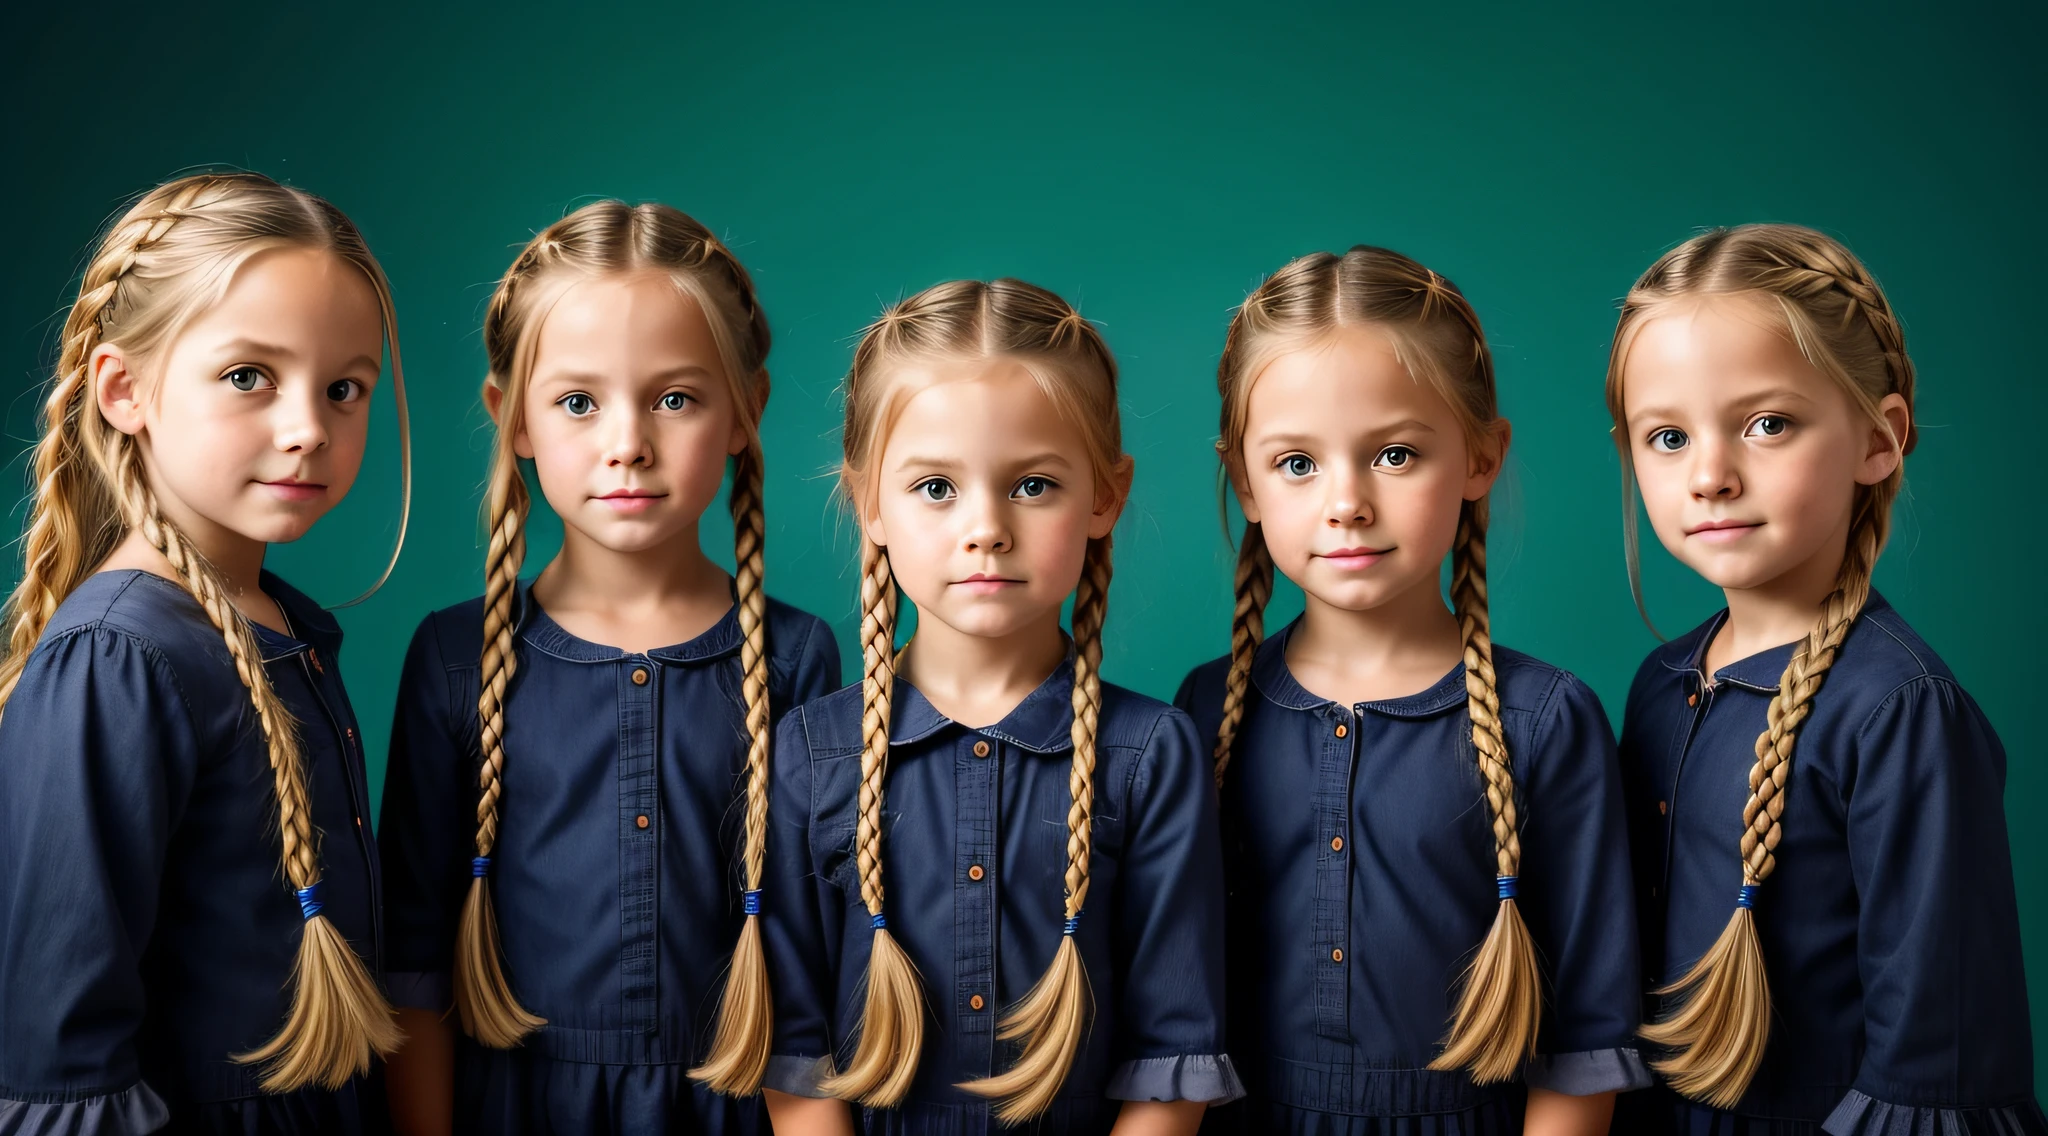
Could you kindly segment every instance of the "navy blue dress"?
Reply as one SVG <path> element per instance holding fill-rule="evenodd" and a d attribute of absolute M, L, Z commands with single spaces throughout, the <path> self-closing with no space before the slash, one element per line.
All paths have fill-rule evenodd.
<path fill-rule="evenodd" d="M 247 1133 L 359 1133 L 385 1130 L 381 1068 L 338 1089 L 266 1094 L 259 1087 L 261 1069 L 229 1059 L 267 1043 L 286 1019 L 304 918 L 281 872 L 276 798 L 266 743 L 221 635 L 178 582 L 126 569 L 92 575 L 62 604 L 38 641 L 0 721 L 0 1133 L 116 1134 L 156 1131 Z M 380 969 L 379 883 L 360 740 L 339 667 L 340 629 L 327 612 L 266 572 L 260 586 L 282 608 L 293 635 L 255 627 L 267 674 L 299 727 L 314 823 L 321 834 L 324 912 L 375 973 Z"/>
<path fill-rule="evenodd" d="M 737 610 L 688 643 L 632 654 L 574 637 L 551 619 L 521 586 L 515 664 L 506 710 L 506 758 L 491 882 L 508 981 L 521 1004 L 548 1023 L 513 1051 L 457 1043 L 456 1131 L 503 1133 L 639 1132 L 749 1134 L 768 1128 L 760 1100 L 723 1097 L 686 1077 L 707 1052 L 728 961 L 742 923 L 739 873 L 747 740 Z M 478 716 L 483 601 L 478 599 L 434 613 L 416 631 L 402 675 L 380 835 L 386 858 L 394 1000 L 402 1006 L 447 1010 L 456 927 L 471 880 L 481 755 Z M 817 618 L 770 599 L 767 616 L 771 711 L 776 714 L 837 685 L 839 659 L 831 631 Z"/>
<path fill-rule="evenodd" d="M 945 718 L 910 684 L 896 683 L 885 799 L 884 872 L 888 926 L 921 974 L 928 1018 L 917 1078 L 897 1109 L 862 1111 L 864 1132 L 951 1136 L 997 1132 L 988 1102 L 954 1086 L 1008 1068 L 1015 1045 L 994 1038 L 998 1017 L 1036 982 L 1054 956 L 1063 930 L 1073 673 L 1070 659 L 996 725 L 976 731 Z M 1090 893 L 1076 936 L 1093 994 L 1094 1017 L 1056 1102 L 1027 1132 L 1107 1134 L 1124 1100 L 1226 1100 L 1242 1092 L 1222 1045 L 1222 896 L 1211 769 L 1184 714 L 1158 702 L 1105 683 L 1097 743 Z M 798 710 L 783 722 L 777 738 L 768 888 L 763 899 L 776 1010 L 775 1042 L 767 1086 L 793 1094 L 819 1097 L 818 1081 L 853 1050 L 873 932 L 861 893 L 854 847 L 861 760 L 862 689 L 856 684 Z"/>
<path fill-rule="evenodd" d="M 1518 903 L 1542 961 L 1546 992 L 1537 1050 L 1520 1083 L 1478 1087 L 1467 1073 L 1430 1071 L 1453 1014 L 1459 977 L 1497 917 L 1495 842 L 1473 745 L 1462 664 L 1418 695 L 1346 706 L 1311 695 L 1291 674 L 1284 654 L 1298 620 L 1256 650 L 1247 705 L 1221 795 L 1229 893 L 1230 1051 L 1242 1061 L 1249 1095 L 1242 1104 L 1213 1114 L 1208 1131 L 1346 1136 L 1454 1136 L 1520 1132 L 1525 1084 L 1581 1095 L 1647 1086 L 1651 1077 L 1633 1048 L 1638 1011 L 1635 922 L 1630 900 L 1627 840 L 1613 735 L 1596 696 L 1569 674 L 1505 647 L 1493 650 L 1501 715 L 1518 793 L 1522 851 Z M 1229 660 L 1226 656 L 1191 671 L 1175 701 L 1192 714 L 1211 750 L 1219 727 Z"/>
<path fill-rule="evenodd" d="M 1873 593 L 1813 702 L 1793 756 L 1775 872 L 1762 887 L 1754 908 L 1773 999 L 1772 1031 L 1761 1068 L 1741 1101 L 1727 1113 L 1687 1102 L 1662 1088 L 1624 1102 L 1624 1119 L 1640 1130 L 1787 1136 L 2042 1134 L 2048 1125 L 2032 1094 L 2032 1052 L 2016 903 L 2002 800 L 2007 757 L 1989 722 L 1938 657 L 1887 602 Z M 1739 839 L 1756 739 L 1795 644 L 1763 651 L 1704 676 L 1703 658 L 1726 611 L 1647 657 L 1629 693 L 1622 743 L 1647 989 L 1680 978 L 1727 925 L 1742 878 Z"/>

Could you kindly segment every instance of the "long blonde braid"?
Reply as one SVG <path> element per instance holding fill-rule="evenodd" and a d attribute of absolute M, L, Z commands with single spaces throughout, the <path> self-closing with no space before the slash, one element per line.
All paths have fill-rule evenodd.
<path fill-rule="evenodd" d="M 222 576 L 162 512 L 147 478 L 138 441 L 109 427 L 92 402 L 90 356 L 103 343 L 120 345 L 143 361 L 221 296 L 240 264 L 270 249 L 301 248 L 330 252 L 363 273 L 380 306 L 404 438 L 403 380 L 388 283 L 352 223 L 329 203 L 255 174 L 227 173 L 183 177 L 144 194 L 108 231 L 86 269 L 79 296 L 66 320 L 56 374 L 35 456 L 35 502 L 25 538 L 24 574 L 10 601 L 8 654 L 0 666 L 0 709 L 16 688 L 29 655 L 61 603 L 93 573 L 129 531 L 137 532 L 166 560 L 222 638 L 238 678 L 247 690 L 263 735 L 278 801 L 281 864 L 300 904 L 303 930 L 293 970 L 291 1006 L 277 1035 L 234 1061 L 265 1064 L 260 1084 L 267 1092 L 287 1092 L 310 1086 L 335 1088 L 370 1069 L 373 1057 L 391 1053 L 401 1040 L 390 1009 L 354 948 L 320 909 L 321 868 L 304 763 L 295 724 L 270 683 L 253 630 L 232 601 Z M 409 499 L 410 460 L 402 465 Z"/>
<path fill-rule="evenodd" d="M 1264 635 L 1264 610 L 1274 587 L 1275 569 L 1259 523 L 1247 522 L 1240 540 L 1235 573 L 1230 663 L 1226 678 L 1221 719 L 1213 756 L 1215 784 L 1222 786 L 1246 710 L 1253 662 Z"/>
<path fill-rule="evenodd" d="M 1792 760 L 1799 730 L 1870 593 L 1871 576 L 1889 534 L 1890 510 L 1903 481 L 1903 461 L 1882 482 L 1857 488 L 1842 563 L 1815 625 L 1793 653 L 1766 711 L 1766 727 L 1756 741 L 1740 844 L 1742 880 L 1734 913 L 1712 946 L 1680 979 L 1658 991 L 1677 1003 L 1667 1017 L 1644 1025 L 1642 1036 L 1670 1052 L 1652 1064 L 1681 1093 L 1722 1109 L 1738 1103 L 1759 1068 L 1769 1042 L 1771 1015 L 1769 979 L 1753 911 L 1760 885 L 1775 871 Z M 1769 302 L 1810 364 L 1837 382 L 1864 414 L 1882 427 L 1879 401 L 1896 392 L 1906 401 L 1910 420 L 1916 380 L 1900 324 L 1876 281 L 1845 246 L 1813 230 L 1787 225 L 1754 225 L 1707 232 L 1670 251 L 1646 272 L 1625 300 L 1608 371 L 1608 403 L 1618 428 L 1625 422 L 1622 367 L 1636 331 L 1674 298 L 1697 294 L 1751 294 Z M 1892 440 L 1903 458 L 1917 441 L 1910 424 L 1905 435 Z M 1624 431 L 1616 430 L 1626 476 L 1631 454 Z M 1634 581 L 1635 550 L 1628 551 Z"/>

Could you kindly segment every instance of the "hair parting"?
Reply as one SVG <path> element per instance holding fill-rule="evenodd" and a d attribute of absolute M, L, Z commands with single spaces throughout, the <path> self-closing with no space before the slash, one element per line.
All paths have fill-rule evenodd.
<path fill-rule="evenodd" d="M 1669 1013 L 1641 1028 L 1645 1039 L 1667 1051 L 1651 1064 L 1678 1092 L 1722 1109 L 1738 1103 L 1760 1066 L 1770 1038 L 1771 994 L 1754 911 L 1760 888 L 1775 870 L 1793 754 L 1801 724 L 1869 596 L 1872 573 L 1889 533 L 1891 507 L 1903 482 L 1903 462 L 1881 482 L 1857 488 L 1842 565 L 1812 629 L 1795 650 L 1766 711 L 1766 727 L 1756 742 L 1740 841 L 1742 879 L 1732 917 L 1707 952 L 1678 980 L 1657 992 L 1669 999 Z M 1622 305 L 1607 375 L 1607 397 L 1625 481 L 1627 551 L 1639 610 L 1643 607 L 1635 536 L 1631 457 L 1623 399 L 1623 369 L 1631 344 L 1643 324 L 1686 296 L 1746 296 L 1761 302 L 1814 368 L 1833 379 L 1867 418 L 1884 427 L 1879 404 L 1890 393 L 1902 396 L 1911 415 L 1916 380 L 1898 320 L 1869 271 L 1840 243 L 1809 228 L 1771 224 L 1713 230 L 1687 241 L 1662 257 L 1637 281 Z M 1916 441 L 1910 424 L 1905 435 L 1892 440 L 1902 458 Z"/>

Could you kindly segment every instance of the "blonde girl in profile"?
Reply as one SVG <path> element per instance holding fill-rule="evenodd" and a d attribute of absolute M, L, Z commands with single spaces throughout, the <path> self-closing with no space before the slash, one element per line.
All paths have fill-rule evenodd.
<path fill-rule="evenodd" d="M 269 544 L 297 540 L 346 495 L 359 470 L 387 346 L 404 450 L 404 397 L 389 285 L 354 225 L 327 201 L 251 173 L 186 176 L 145 193 L 101 238 L 72 305 L 33 463 L 34 488 L 0 692 L 0 1132 L 132 1132 L 361 1133 L 385 1128 L 380 1059 L 401 1040 L 379 983 L 379 884 L 360 738 L 339 667 L 340 630 L 331 615 L 262 567 Z"/>
<path fill-rule="evenodd" d="M 1221 1049 L 1221 897 L 1210 767 L 1179 711 L 1101 681 L 1099 670 L 1111 568 L 1110 535 L 1128 494 L 1133 464 L 1121 447 L 1115 363 L 1095 329 L 1055 294 L 1005 278 L 938 284 L 890 308 L 862 337 L 848 378 L 842 478 L 861 530 L 864 680 L 789 715 L 777 734 L 767 915 L 776 1015 L 774 1055 L 764 1084 L 777 1133 L 986 1133 L 1002 1125 L 1049 1133 L 1192 1134 L 1207 1103 L 1235 1097 L 1238 1081 Z M 897 647 L 898 587 L 917 611 L 914 637 Z M 1073 596 L 1071 636 L 1060 627 L 1061 604 Z"/>
<path fill-rule="evenodd" d="M 761 418 L 769 396 L 769 326 L 749 276 L 728 247 L 694 219 L 668 206 L 603 200 L 582 207 L 533 238 L 498 284 L 483 329 L 490 370 L 482 395 L 497 427 L 489 484 L 486 594 L 423 620 L 403 668 L 383 820 L 394 997 L 416 1041 L 392 1065 L 393 1114 L 407 1132 L 554 1133 L 753 1133 L 766 1127 L 758 1094 L 772 1027 L 757 913 L 793 898 L 763 890 L 770 728 L 774 715 L 838 685 L 838 651 L 824 623 L 765 595 Z M 529 511 L 527 467 L 564 528 L 561 552 L 531 581 L 520 579 Z M 704 552 L 699 528 L 730 466 L 736 573 L 727 573 Z"/>
<path fill-rule="evenodd" d="M 1932 649 L 1870 585 L 1916 435 L 1915 376 L 1897 317 L 1866 268 L 1836 240 L 1797 225 L 1751 225 L 1703 233 L 1660 258 L 1628 292 L 1614 341 L 1606 391 L 1629 492 L 1626 532 L 1639 605 L 1634 520 L 1638 493 L 1660 543 L 1725 594 L 1727 608 L 1646 658 L 1630 692 L 1622 737 L 1646 975 L 1659 1012 L 1645 1029 L 1664 1088 L 1626 1104 L 1628 1131 L 1817 1136 L 2046 1134 L 2048 1123 L 2032 1093 L 2033 1061 L 2013 880 L 2002 801 L 2007 757 L 1991 725 Z"/>
<path fill-rule="evenodd" d="M 1474 309 L 1448 280 L 1397 252 L 1361 246 L 1295 259 L 1256 288 L 1234 317 L 1219 366 L 1222 469 L 1247 521 L 1239 546 L 1231 654 L 1193 670 L 1175 701 L 1193 716 L 1218 765 L 1230 899 L 1231 1051 L 1246 1072 L 1247 1101 L 1219 1113 L 1210 1130 L 1331 1136 L 1605 1133 L 1614 1093 L 1650 1080 L 1634 1048 L 1638 994 L 1619 777 L 1612 735 L 1596 697 L 1569 673 L 1491 642 L 1485 548 L 1491 490 L 1511 438 L 1498 409 L 1492 359 Z M 1276 569 L 1303 589 L 1303 616 L 1268 639 L 1261 632 Z"/>

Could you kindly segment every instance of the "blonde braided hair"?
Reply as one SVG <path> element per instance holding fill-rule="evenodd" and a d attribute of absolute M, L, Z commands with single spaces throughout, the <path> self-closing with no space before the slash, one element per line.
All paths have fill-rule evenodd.
<path fill-rule="evenodd" d="M 1027 365 L 1042 390 L 1086 438 L 1098 492 L 1121 492 L 1131 462 L 1122 451 L 1114 359 L 1096 329 L 1058 295 L 1015 279 L 938 284 L 893 306 L 864 333 L 848 377 L 843 484 L 858 508 L 866 505 L 870 473 L 905 394 L 905 361 L 1013 358 Z M 1111 576 L 1111 540 L 1090 540 L 1075 595 L 1072 619 L 1075 665 L 1063 938 L 1046 972 L 998 1024 L 998 1037 L 1023 1043 L 1011 1069 L 958 1087 L 995 1102 L 995 1115 L 1003 1124 L 1023 1124 L 1050 1108 L 1065 1080 L 1090 1017 L 1087 975 L 1073 935 L 1089 895 L 1096 744 L 1101 705 L 1101 640 Z M 913 1081 L 923 1038 L 923 998 L 914 967 L 887 931 L 883 910 L 881 846 L 897 599 L 886 551 L 863 538 L 864 743 L 857 845 L 863 896 L 876 930 L 857 1049 L 845 1072 L 824 1082 L 825 1091 L 877 1108 L 897 1105 Z"/>
<path fill-rule="evenodd" d="M 264 1065 L 262 1088 L 279 1093 L 315 1085 L 332 1089 L 369 1070 L 373 1056 L 393 1052 L 402 1040 L 387 1002 L 345 936 L 318 910 L 321 872 L 304 761 L 293 719 L 270 683 L 253 630 L 232 601 L 225 579 L 162 512 L 148 480 L 137 440 L 110 427 L 95 406 L 90 371 L 92 354 L 102 344 L 121 346 L 144 365 L 191 320 L 220 299 L 240 266 L 264 250 L 299 248 L 328 251 L 362 272 L 377 298 L 392 362 L 403 449 L 406 429 L 403 381 L 389 284 L 352 223 L 326 201 L 252 173 L 221 173 L 180 178 L 147 192 L 109 228 L 88 265 L 64 330 L 61 351 L 34 458 L 35 497 L 25 537 L 24 574 L 9 601 L 9 643 L 0 671 L 0 709 L 17 686 L 29 656 L 62 602 L 96 571 L 130 531 L 138 532 L 166 561 L 216 629 L 249 696 L 264 738 L 278 799 L 281 867 L 300 901 L 304 918 L 286 1021 L 269 1042 L 233 1060 Z M 401 476 L 409 502 L 409 454 Z"/>
<path fill-rule="evenodd" d="M 1246 485 L 1243 454 L 1252 386 L 1273 361 L 1348 326 L 1371 325 L 1386 333 L 1409 372 L 1429 382 L 1460 417 L 1469 445 L 1492 446 L 1487 432 L 1498 417 L 1493 364 L 1477 314 L 1454 285 L 1423 265 L 1390 250 L 1360 244 L 1341 256 L 1323 252 L 1301 257 L 1275 272 L 1250 295 L 1233 318 L 1217 373 L 1222 409 L 1218 448 L 1228 483 Z M 1451 601 L 1461 632 L 1472 739 L 1495 837 L 1498 905 L 1495 921 L 1465 974 L 1442 1052 L 1429 1067 L 1440 1070 L 1468 1069 L 1480 1083 L 1512 1079 L 1534 1051 L 1541 1013 L 1541 980 L 1535 949 L 1515 899 L 1520 857 L 1519 824 L 1513 771 L 1502 728 L 1492 653 L 1485 572 L 1486 499 L 1464 504 L 1452 550 Z M 1274 567 L 1258 524 L 1247 524 L 1239 546 L 1232 625 L 1232 646 L 1215 760 L 1221 786 L 1247 705 L 1252 662 L 1263 631 L 1263 607 L 1271 597 Z"/>
<path fill-rule="evenodd" d="M 1889 534 L 1890 510 L 1903 482 L 1903 462 L 1883 482 L 1857 488 L 1842 565 L 1814 626 L 1793 653 L 1766 711 L 1767 726 L 1756 741 L 1740 844 L 1743 876 L 1736 909 L 1713 945 L 1684 976 L 1657 992 L 1677 1000 L 1671 1014 L 1642 1028 L 1643 1037 L 1671 1051 L 1652 1065 L 1680 1092 L 1720 1108 L 1732 1107 L 1748 1088 L 1770 1040 L 1771 995 L 1753 908 L 1758 887 L 1774 872 L 1793 752 L 1812 703 L 1869 596 L 1872 571 Z M 1911 414 L 1916 380 L 1899 322 L 1880 288 L 1864 266 L 1840 242 L 1805 227 L 1772 224 L 1713 230 L 1695 237 L 1660 258 L 1637 282 L 1623 303 L 1607 374 L 1607 398 L 1624 473 L 1625 530 L 1632 591 L 1647 623 L 1634 530 L 1635 490 L 1624 403 L 1623 367 L 1640 327 L 1683 296 L 1747 295 L 1764 301 L 1811 365 L 1834 380 L 1868 419 L 1887 429 L 1879 404 L 1886 395 L 1899 394 Z M 1902 458 L 1917 441 L 1910 424 L 1905 436 L 1892 439 Z"/>
<path fill-rule="evenodd" d="M 484 336 L 491 367 L 486 384 L 500 393 L 488 504 L 484 644 L 481 658 L 479 803 L 473 880 L 458 933 L 455 995 L 465 1030 L 486 1046 L 509 1048 L 546 1022 L 520 1005 L 505 974 L 488 880 L 505 772 L 505 709 L 516 667 L 517 597 L 531 497 L 512 441 L 520 431 L 541 328 L 562 292 L 581 280 L 640 271 L 662 272 L 703 311 L 747 431 L 745 447 L 734 458 L 729 506 L 734 521 L 737 600 L 748 768 L 741 867 L 745 911 L 707 1060 L 689 1073 L 721 1093 L 746 1096 L 757 1091 L 768 1060 L 772 1036 L 771 1004 L 758 920 L 767 828 L 769 713 L 764 566 L 764 476 L 758 429 L 767 396 L 770 331 L 750 277 L 728 247 L 697 221 L 669 206 L 604 200 L 581 207 L 532 238 L 502 278 L 487 311 Z"/>

